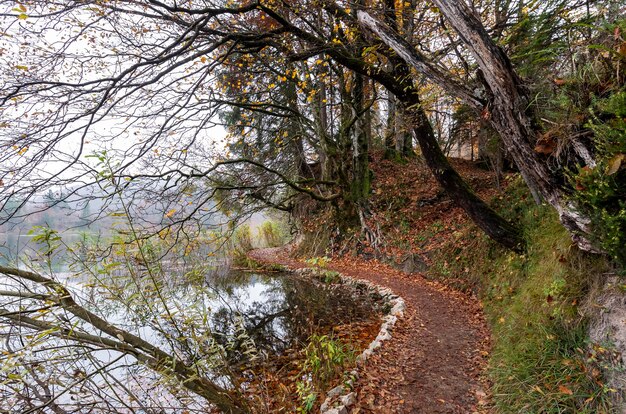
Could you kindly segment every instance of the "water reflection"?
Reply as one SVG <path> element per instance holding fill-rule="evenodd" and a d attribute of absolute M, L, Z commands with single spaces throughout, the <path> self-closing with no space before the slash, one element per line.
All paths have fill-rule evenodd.
<path fill-rule="evenodd" d="M 143 274 L 132 277 L 120 275 L 90 278 L 83 275 L 57 275 L 57 279 L 67 286 L 80 304 L 112 323 L 169 353 L 197 372 L 198 376 L 210 379 L 227 388 L 240 387 L 237 379 L 247 368 L 269 361 L 305 343 L 311 334 L 328 332 L 332 327 L 372 319 L 374 305 L 368 295 L 346 287 L 340 288 L 287 274 L 264 274 L 245 272 L 214 272 L 192 282 L 179 272 L 167 272 L 156 278 Z M 0 318 L 0 334 L 4 339 L 0 346 L 2 369 L 0 373 L 0 411 L 15 412 L 34 410 L 45 405 L 40 411 L 63 412 L 207 412 L 206 401 L 185 390 L 175 379 L 164 378 L 138 362 L 133 355 L 104 347 L 80 344 L 13 324 Z M 56 309 L 41 315 L 41 320 L 54 322 L 61 326 L 89 334 L 97 334 L 96 330 L 65 312 Z M 39 304 L 22 298 L 17 306 L 23 311 L 32 308 L 35 313 Z M 14 278 L 0 279 L 0 290 L 16 289 Z M 37 291 L 38 286 L 28 286 L 28 291 Z"/>
<path fill-rule="evenodd" d="M 239 273 L 216 279 L 212 281 L 217 288 L 217 298 L 212 301 L 212 328 L 218 334 L 218 338 L 232 338 L 236 336 L 236 330 L 242 318 L 247 336 L 253 340 L 258 349 L 268 354 L 279 354 L 306 341 L 311 334 L 335 326 L 371 318 L 372 304 L 369 298 L 354 296 L 355 292 L 346 288 L 338 289 L 316 282 L 284 274 L 271 276 L 255 274 Z M 245 359 L 238 350 L 228 354 L 230 361 L 244 361 Z M 228 348 L 240 349 L 240 345 Z"/>

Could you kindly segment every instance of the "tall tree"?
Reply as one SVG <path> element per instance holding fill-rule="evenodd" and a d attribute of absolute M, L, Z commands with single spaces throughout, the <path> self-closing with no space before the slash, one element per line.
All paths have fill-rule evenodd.
<path fill-rule="evenodd" d="M 510 153 L 529 187 L 537 200 L 543 199 L 556 209 L 563 224 L 570 232 L 573 238 L 583 250 L 596 250 L 589 240 L 589 218 L 584 216 L 569 199 L 567 185 L 562 169 L 550 169 L 542 155 L 535 150 L 538 134 L 533 117 L 531 101 L 527 93 L 527 89 L 516 72 L 508 56 L 493 40 L 478 16 L 464 1 L 453 1 L 434 0 L 440 11 L 457 33 L 475 61 L 479 70 L 477 74 L 486 91 L 483 96 L 477 95 L 471 90 L 455 82 L 454 77 L 441 71 L 401 36 L 388 26 L 364 12 L 360 14 L 360 21 L 373 31 L 414 69 L 462 100 L 489 122 L 502 138 L 506 149 Z M 572 146 L 584 162 L 593 162 L 590 150 L 574 140 Z"/>

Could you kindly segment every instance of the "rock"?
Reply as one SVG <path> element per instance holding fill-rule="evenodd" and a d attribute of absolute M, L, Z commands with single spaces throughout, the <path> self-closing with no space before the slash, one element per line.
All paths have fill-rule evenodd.
<path fill-rule="evenodd" d="M 400 299 L 394 304 L 390 313 L 390 315 L 401 317 L 403 316 L 403 314 L 405 307 L 404 301 Z"/>
<path fill-rule="evenodd" d="M 340 406 L 342 407 L 334 408 L 333 408 L 325 412 L 324 414 L 348 414 L 348 411 L 346 407 L 344 406 Z"/>
<path fill-rule="evenodd" d="M 381 330 L 381 331 L 377 337 L 376 339 L 380 346 L 380 342 L 388 340 L 392 339 L 391 338 L 391 334 L 385 329 L 386 330 Z"/>
<path fill-rule="evenodd" d="M 368 348 L 369 351 L 372 351 L 380 347 L 381 345 L 381 344 L 377 337 L 374 341 L 371 342 Z M 380 334 L 379 335 L 380 337 Z"/>
<path fill-rule="evenodd" d="M 327 397 L 328 399 L 332 399 L 338 397 L 344 392 L 344 388 L 343 385 L 340 385 L 332 389 L 327 393 Z"/>
<path fill-rule="evenodd" d="M 350 392 L 350 393 L 344 396 L 340 399 L 341 403 L 346 407 L 348 407 L 356 403 L 356 393 L 354 392 Z"/>
<path fill-rule="evenodd" d="M 609 394 L 617 412 L 626 413 L 626 372 L 624 368 L 626 364 L 626 293 L 621 287 L 624 281 L 617 276 L 611 276 L 606 279 L 603 285 L 592 300 L 594 305 L 591 309 L 596 312 L 590 316 L 589 331 L 589 337 L 591 341 L 590 350 L 599 349 L 603 352 L 597 352 L 597 357 L 607 379 L 607 385 L 617 391 Z"/>
<path fill-rule="evenodd" d="M 408 274 L 413 273 L 422 273 L 428 270 L 429 267 L 421 256 L 417 254 L 410 254 L 410 253 L 400 257 L 398 261 L 394 260 L 391 261 L 391 266 L 396 269 Z"/>
<path fill-rule="evenodd" d="M 386 323 L 387 326 L 389 327 L 394 326 L 397 320 L 397 316 L 390 314 L 385 317 Z"/>

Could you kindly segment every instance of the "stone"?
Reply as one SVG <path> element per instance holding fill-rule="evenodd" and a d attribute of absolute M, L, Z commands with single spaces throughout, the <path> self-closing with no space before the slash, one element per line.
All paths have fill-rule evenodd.
<path fill-rule="evenodd" d="M 339 406 L 341 407 L 333 408 L 325 412 L 324 414 L 348 414 L 348 411 L 346 407 L 344 406 Z"/>
<path fill-rule="evenodd" d="M 376 341 L 378 341 L 380 347 L 380 342 L 391 339 L 391 337 L 390 333 L 386 330 L 381 330 L 381 331 L 378 336 L 377 335 Z"/>
<path fill-rule="evenodd" d="M 397 316 L 389 314 L 385 318 L 387 326 L 394 326 L 397 320 Z"/>
<path fill-rule="evenodd" d="M 403 300 L 399 300 L 394 304 L 390 313 L 391 315 L 399 317 L 402 317 L 405 307 L 404 301 Z"/>
<path fill-rule="evenodd" d="M 344 392 L 344 388 L 343 385 L 339 385 L 332 389 L 327 393 L 327 397 L 328 399 L 332 399 L 338 397 Z"/>
<path fill-rule="evenodd" d="M 391 266 L 400 271 L 407 274 L 416 273 L 422 273 L 428 270 L 429 267 L 425 261 L 420 255 L 416 254 L 407 254 L 400 257 L 398 261 L 394 260 L 391 261 Z"/>
<path fill-rule="evenodd" d="M 626 294 L 621 287 L 624 281 L 618 276 L 611 276 L 606 278 L 603 285 L 595 294 L 592 310 L 589 322 L 589 337 L 590 341 L 592 350 L 595 343 L 605 350 L 600 357 L 604 376 L 607 380 L 607 385 L 617 391 L 609 394 L 616 412 L 626 413 L 626 371 L 624 367 L 626 363 Z"/>
<path fill-rule="evenodd" d="M 348 407 L 356 403 L 356 393 L 354 392 L 350 392 L 350 393 L 344 396 L 340 399 L 341 403 L 346 407 Z"/>

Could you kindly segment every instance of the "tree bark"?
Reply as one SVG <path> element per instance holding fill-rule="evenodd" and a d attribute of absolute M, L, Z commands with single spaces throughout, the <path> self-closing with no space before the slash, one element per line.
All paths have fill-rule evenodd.
<path fill-rule="evenodd" d="M 501 136 L 505 145 L 515 162 L 531 191 L 537 193 L 557 210 L 562 223 L 582 250 L 597 251 L 588 239 L 590 220 L 582 215 L 571 202 L 567 202 L 567 195 L 562 186 L 560 177 L 551 171 L 539 154 L 534 151 L 536 136 L 531 123 L 531 118 L 526 112 L 529 104 L 529 100 L 520 79 L 515 72 L 509 59 L 501 48 L 495 44 L 476 15 L 463 0 L 432 0 L 457 32 L 476 60 L 482 72 L 493 99 L 491 107 L 490 121 Z"/>
<path fill-rule="evenodd" d="M 531 192 L 538 201 L 539 195 L 556 209 L 563 225 L 570 233 L 581 249 L 589 251 L 597 251 L 588 239 L 590 220 L 579 213 L 573 204 L 567 202 L 566 193 L 562 187 L 560 178 L 551 171 L 539 154 L 534 151 L 535 134 L 532 128 L 530 116 L 525 112 L 529 102 L 519 78 L 513 69 L 510 61 L 506 55 L 491 39 L 482 24 L 463 0 L 432 0 L 457 32 L 476 60 L 488 87 L 491 100 L 487 105 L 466 88 L 424 61 L 411 45 L 383 24 L 364 12 L 359 12 L 359 22 L 377 34 L 379 38 L 413 68 L 473 108 L 485 114 L 496 131 L 500 134 L 507 150 L 511 155 Z"/>
<path fill-rule="evenodd" d="M 396 99 L 391 92 L 388 92 L 387 103 L 387 122 L 386 126 L 384 139 L 385 153 L 385 158 L 394 159 L 396 155 L 395 152 L 395 133 L 396 129 L 395 126 L 396 114 L 397 110 Z"/>
<path fill-rule="evenodd" d="M 351 193 L 352 201 L 362 207 L 369 195 L 371 184 L 370 186 L 369 155 L 368 138 L 366 128 L 367 127 L 364 116 L 364 86 L 365 80 L 363 75 L 358 74 L 354 74 L 353 103 L 354 130 L 352 132 L 352 171 L 353 175 Z"/>
<path fill-rule="evenodd" d="M 521 251 L 523 247 L 523 241 L 519 230 L 505 220 L 474 193 L 463 179 L 450 164 L 441 149 L 437 141 L 431 125 L 415 94 L 411 100 L 416 103 L 410 113 L 413 124 L 413 130 L 425 160 L 431 171 L 448 196 L 467 213 L 476 225 L 495 241 L 508 248 L 517 251 Z"/>
<path fill-rule="evenodd" d="M 441 149 L 417 93 L 415 86 L 409 76 L 392 76 L 393 81 L 386 77 L 378 75 L 374 75 L 382 84 L 390 90 L 407 109 L 406 116 L 411 120 L 414 133 L 426 162 L 436 179 L 452 200 L 463 209 L 478 226 L 493 240 L 510 249 L 520 251 L 523 247 L 523 240 L 518 229 L 500 216 L 473 192 L 463 179 L 450 164 Z M 393 74 L 410 73 L 405 57 L 406 47 L 396 49 L 392 45 L 397 37 L 387 36 L 387 32 L 380 30 L 380 24 L 363 11 L 359 11 L 358 16 L 360 21 L 376 33 L 404 59 L 393 70 Z M 470 91 L 461 85 L 452 84 L 456 91 L 462 95 L 470 96 Z M 442 74 L 425 64 L 420 67 L 428 71 L 436 78 L 443 78 Z M 475 97 L 473 102 L 479 102 Z M 342 56 L 337 56 L 339 61 Z"/>

